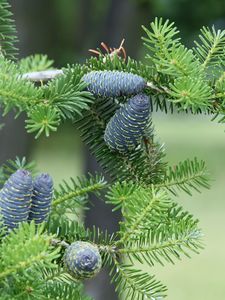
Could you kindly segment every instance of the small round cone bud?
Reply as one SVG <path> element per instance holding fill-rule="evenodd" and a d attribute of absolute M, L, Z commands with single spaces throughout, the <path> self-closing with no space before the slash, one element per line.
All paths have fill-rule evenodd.
<path fill-rule="evenodd" d="M 88 242 L 77 241 L 77 242 L 72 243 L 66 250 L 65 254 L 64 255 L 64 265 L 68 272 L 69 273 L 75 278 L 79 280 L 81 280 L 91 278 L 95 276 L 100 270 L 102 266 L 102 260 L 97 246 Z"/>
<path fill-rule="evenodd" d="M 113 97 L 133 95 L 137 94 L 143 91 L 146 86 L 146 82 L 143 78 L 139 76 L 134 74 L 121 71 L 92 71 L 92 72 L 85 74 L 82 79 L 87 85 L 87 90 L 96 96 L 109 97 Z"/>

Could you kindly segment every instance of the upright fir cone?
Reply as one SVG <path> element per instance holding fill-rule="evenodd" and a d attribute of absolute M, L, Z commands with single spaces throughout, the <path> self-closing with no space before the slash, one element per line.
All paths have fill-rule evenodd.
<path fill-rule="evenodd" d="M 109 97 L 128 96 L 137 94 L 143 91 L 146 86 L 146 82 L 143 78 L 139 76 L 134 74 L 121 71 L 93 71 L 88 73 L 83 76 L 83 81 L 87 83 L 87 88 L 90 92 L 96 96 Z"/>
<path fill-rule="evenodd" d="M 49 214 L 51 206 L 51 202 L 53 197 L 53 181 L 50 175 L 46 173 L 41 174 L 35 178 L 33 185 L 33 194 L 31 202 L 31 206 L 29 214 L 28 220 L 34 220 L 36 224 L 42 223 L 42 222 L 46 220 Z"/>
<path fill-rule="evenodd" d="M 8 229 L 12 229 L 18 227 L 20 222 L 27 221 L 31 202 L 32 189 L 33 189 L 32 177 L 29 171 L 23 169 L 19 169 L 9 177 L 9 178 L 5 183 L 0 193 L 0 212 L 2 216 L 4 224 Z"/>
<path fill-rule="evenodd" d="M 122 153 L 126 153 L 135 149 L 139 145 L 144 134 L 145 129 L 149 119 L 150 107 L 150 100 L 148 96 L 144 94 L 139 94 L 129 99 L 125 105 L 118 109 L 107 125 L 105 130 L 104 139 L 109 148 L 115 151 L 118 151 Z"/>

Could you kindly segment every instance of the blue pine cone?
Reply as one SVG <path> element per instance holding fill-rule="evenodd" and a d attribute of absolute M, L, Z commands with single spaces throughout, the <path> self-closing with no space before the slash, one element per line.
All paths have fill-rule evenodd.
<path fill-rule="evenodd" d="M 75 278 L 79 280 L 81 280 L 91 278 L 95 276 L 100 270 L 102 266 L 102 260 L 97 246 L 88 242 L 77 241 L 73 243 L 66 249 L 63 260 L 64 260 L 64 265 L 69 273 Z"/>
<path fill-rule="evenodd" d="M 88 73 L 83 76 L 83 81 L 87 83 L 87 90 L 96 96 L 111 97 L 126 96 L 140 93 L 146 86 L 146 82 L 143 78 L 139 76 L 134 74 L 121 71 L 93 71 Z"/>
<path fill-rule="evenodd" d="M 29 212 L 31 202 L 32 190 L 33 188 L 32 177 L 29 171 L 23 169 L 19 169 L 9 177 L 9 178 L 5 183 L 0 193 L 0 210 L 3 220 L 3 222 L 7 229 L 12 229 L 18 227 L 19 223 L 27 220 Z"/>
<path fill-rule="evenodd" d="M 149 119 L 150 109 L 150 100 L 148 96 L 144 94 L 139 94 L 129 99 L 125 105 L 118 109 L 107 125 L 105 130 L 104 139 L 106 143 L 111 150 L 118 151 L 121 153 L 126 153 L 135 149 L 140 143 L 143 136 L 144 132 Z"/>
<path fill-rule="evenodd" d="M 33 193 L 31 201 L 31 206 L 29 214 L 28 220 L 34 220 L 36 224 L 42 223 L 42 222 L 46 220 L 50 212 L 52 197 L 53 199 L 53 181 L 50 175 L 46 173 L 41 174 L 35 178 L 33 185 Z"/>

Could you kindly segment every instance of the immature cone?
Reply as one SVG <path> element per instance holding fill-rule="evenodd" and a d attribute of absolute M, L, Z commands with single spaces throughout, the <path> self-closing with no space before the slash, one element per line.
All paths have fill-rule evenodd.
<path fill-rule="evenodd" d="M 51 202 L 53 197 L 53 181 L 50 175 L 46 173 L 41 174 L 35 178 L 33 185 L 33 195 L 31 201 L 31 206 L 28 219 L 30 220 L 34 220 L 36 224 L 42 223 L 42 222 L 46 220 L 49 214 L 51 206 Z"/>
<path fill-rule="evenodd" d="M 92 72 L 85 74 L 82 79 L 87 83 L 87 88 L 90 92 L 96 96 L 111 97 L 126 96 L 140 93 L 146 87 L 146 83 L 144 79 L 137 75 L 130 73 L 119 71 L 92 71 Z"/>
<path fill-rule="evenodd" d="M 77 241 L 77 242 L 72 243 L 66 250 L 63 260 L 64 260 L 64 265 L 69 273 L 75 278 L 79 280 L 91 278 L 95 276 L 100 270 L 102 266 L 102 260 L 97 246 L 88 242 Z"/>
<path fill-rule="evenodd" d="M 109 148 L 115 151 L 118 151 L 122 153 L 126 153 L 135 149 L 140 143 L 144 133 L 147 124 L 149 119 L 150 108 L 150 104 L 149 97 L 144 94 L 139 94 L 129 99 L 127 103 L 119 109 L 116 112 L 107 125 L 105 130 L 104 139 Z"/>
<path fill-rule="evenodd" d="M 9 177 L 9 178 L 5 183 L 0 193 L 0 212 L 3 218 L 4 225 L 9 229 L 17 228 L 20 222 L 27 221 L 31 200 L 32 190 L 33 188 L 32 177 L 29 171 L 23 169 L 19 169 Z"/>

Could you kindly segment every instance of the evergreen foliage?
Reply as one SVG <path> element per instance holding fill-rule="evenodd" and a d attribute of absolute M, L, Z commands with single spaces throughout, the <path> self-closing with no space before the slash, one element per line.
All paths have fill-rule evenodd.
<path fill-rule="evenodd" d="M 12 19 L 12 14 L 10 10 L 10 6 L 7 0 L 1 0 L 0 3 L 0 17 L 1 15 L 0 22 L 0 52 L 1 54 L 9 59 L 14 59 L 18 52 L 18 50 L 16 47 L 17 38 L 16 35 L 16 29 L 13 18 Z"/>
<path fill-rule="evenodd" d="M 25 73 L 29 72 L 42 71 L 46 70 L 51 69 L 54 62 L 54 61 L 49 59 L 47 56 L 48 55 L 34 54 L 36 55 L 31 55 L 20 60 L 19 63 L 19 67 L 22 72 Z"/>
<path fill-rule="evenodd" d="M 225 31 L 203 28 L 194 48 L 189 49 L 183 45 L 178 35 L 178 31 L 173 23 L 156 18 L 145 31 L 144 43 L 147 49 L 146 64 L 129 58 L 126 60 L 116 55 L 100 53 L 98 58 L 91 57 L 83 64 L 66 67 L 63 72 L 45 84 L 40 77 L 38 85 L 29 80 L 29 72 L 52 71 L 52 61 L 43 55 L 35 55 L 16 62 L 11 61 L 15 52 L 14 41 L 16 41 L 14 24 L 10 20 L 7 2 L 2 0 L 0 6 L 0 30 L 1 36 L 0 103 L 6 113 L 13 109 L 17 115 L 23 111 L 27 114 L 26 125 L 27 131 L 35 134 L 37 139 L 43 132 L 48 137 L 65 119 L 70 119 L 79 129 L 83 140 L 112 179 L 110 184 L 106 182 L 103 176 L 97 174 L 62 182 L 59 187 L 55 189 L 48 221 L 40 224 L 33 222 L 19 222 L 17 229 L 7 231 L 4 225 L 4 211 L 1 215 L 0 238 L 0 299 L 91 299 L 84 294 L 82 281 L 69 274 L 63 262 L 64 254 L 76 241 L 95 244 L 104 265 L 110 268 L 111 281 L 115 284 L 118 294 L 129 300 L 144 299 L 157 300 L 166 298 L 167 289 L 154 275 L 137 268 L 137 263 L 141 265 L 146 264 L 151 267 L 175 262 L 185 256 L 197 253 L 203 248 L 202 235 L 198 222 L 194 217 L 175 202 L 174 197 L 180 190 L 190 195 L 194 191 L 209 187 L 209 176 L 204 162 L 196 159 L 178 163 L 174 168 L 167 165 L 164 149 L 157 141 L 151 119 L 148 114 L 138 147 L 126 152 L 111 151 L 104 140 L 105 130 L 118 109 L 125 108 L 128 100 L 126 93 L 106 94 L 92 94 L 93 90 L 88 91 L 87 77 L 101 71 L 105 74 L 126 74 L 133 78 L 137 75 L 146 83 L 143 90 L 146 95 L 151 96 L 150 111 L 159 110 L 171 113 L 175 110 L 193 113 L 211 113 L 220 122 L 224 122 L 225 77 L 224 72 L 224 41 Z M 82 213 L 89 208 L 89 193 L 93 193 L 113 206 L 113 210 L 121 210 L 123 216 L 118 232 L 110 234 L 95 227 L 86 229 L 82 222 Z M 6 183 L 17 170 L 24 169 L 36 175 L 35 164 L 17 158 L 2 165 L 0 174 L 1 184 Z M 2 197 L 4 186 L 0 195 L 0 205 L 9 198 Z M 112 89 L 117 89 L 118 83 Z"/>
<path fill-rule="evenodd" d="M 34 161 L 30 162 L 27 162 L 26 158 L 24 156 L 21 160 L 19 157 L 16 157 L 15 160 L 11 159 L 8 160 L 1 166 L 0 171 L 0 183 L 2 184 L 15 172 L 19 169 L 23 169 L 27 170 L 35 176 L 36 174 L 36 165 Z"/>

